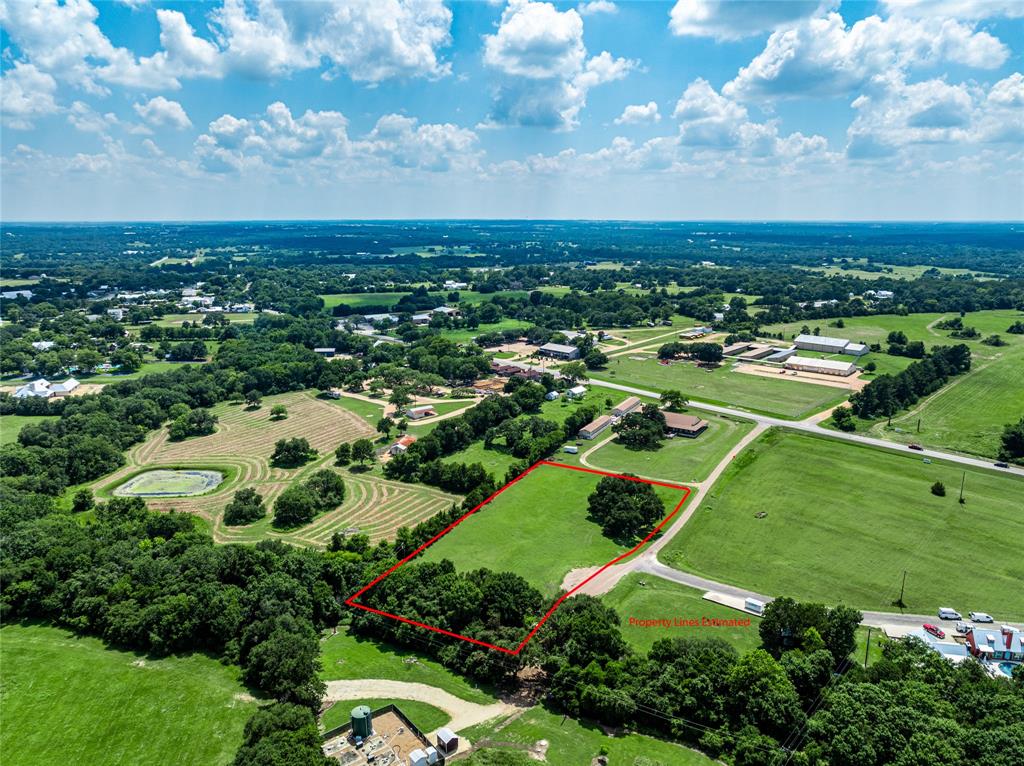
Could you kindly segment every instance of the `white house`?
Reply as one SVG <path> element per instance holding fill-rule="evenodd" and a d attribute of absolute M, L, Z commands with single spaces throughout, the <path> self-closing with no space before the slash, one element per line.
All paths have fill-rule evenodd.
<path fill-rule="evenodd" d="M 48 398 L 53 395 L 50 390 L 50 383 L 44 379 L 38 379 L 20 387 L 13 393 L 14 398 L 22 399 L 29 398 Z"/>
<path fill-rule="evenodd" d="M 444 289 L 449 290 L 462 290 L 468 288 L 468 283 L 463 282 L 459 281 L 447 280 L 444 283 Z"/>
<path fill-rule="evenodd" d="M 54 347 L 56 343 L 52 341 L 37 341 L 31 343 L 31 346 L 38 351 L 46 351 Z"/>
<path fill-rule="evenodd" d="M 578 385 L 567 390 L 565 394 L 567 398 L 572 399 L 582 398 L 586 394 L 587 390 L 585 386 L 581 385 Z"/>

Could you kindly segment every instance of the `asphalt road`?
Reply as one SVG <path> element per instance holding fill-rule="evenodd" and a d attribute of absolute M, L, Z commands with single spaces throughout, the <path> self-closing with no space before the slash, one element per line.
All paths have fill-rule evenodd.
<path fill-rule="evenodd" d="M 824 429 L 819 426 L 815 416 L 799 421 L 794 421 L 752 413 L 742 410 L 695 401 L 691 402 L 694 407 L 712 412 L 748 419 L 769 426 L 777 426 L 826 436 L 833 438 L 883 449 L 907 452 L 922 457 L 926 457 L 978 468 L 983 468 L 1024 477 L 1024 468 L 1012 466 L 1004 469 L 995 468 L 992 460 L 978 458 L 926 448 L 920 451 L 911 451 L 905 446 L 872 437 Z M 657 392 L 591 378 L 589 384 L 658 399 L 661 395 Z"/>

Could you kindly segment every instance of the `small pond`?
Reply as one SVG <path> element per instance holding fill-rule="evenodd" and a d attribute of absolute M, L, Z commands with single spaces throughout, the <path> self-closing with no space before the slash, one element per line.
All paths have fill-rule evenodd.
<path fill-rule="evenodd" d="M 220 471 L 208 470 L 161 469 L 155 469 L 136 475 L 116 488 L 113 494 L 118 496 L 139 497 L 177 497 L 199 495 L 216 488 L 223 480 L 223 475 Z"/>

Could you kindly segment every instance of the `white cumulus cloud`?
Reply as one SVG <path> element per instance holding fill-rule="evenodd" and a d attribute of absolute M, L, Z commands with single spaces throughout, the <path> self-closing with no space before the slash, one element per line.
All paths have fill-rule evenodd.
<path fill-rule="evenodd" d="M 578 9 L 579 13 L 584 16 L 602 14 L 607 14 L 612 15 L 618 13 L 618 8 L 615 3 L 608 0 L 590 0 L 579 4 Z"/>
<path fill-rule="evenodd" d="M 607 50 L 589 59 L 583 38 L 583 19 L 575 9 L 560 12 L 551 3 L 512 0 L 504 11 L 497 32 L 484 38 L 484 63 L 500 75 L 487 125 L 525 125 L 570 130 L 577 126 L 579 113 L 585 105 L 588 90 L 598 85 L 625 77 L 636 65 L 636 61 L 613 57 Z"/>
<path fill-rule="evenodd" d="M 646 104 L 627 105 L 620 116 L 614 120 L 614 124 L 635 124 L 659 122 L 661 118 L 656 101 L 651 101 Z"/>
<path fill-rule="evenodd" d="M 839 14 L 833 13 L 823 18 L 811 19 L 793 28 L 774 32 L 761 53 L 740 70 L 736 78 L 724 86 L 723 93 L 739 100 L 799 97 L 826 97 L 846 94 L 862 87 L 873 78 L 912 68 L 951 62 L 982 69 L 994 68 L 1004 64 L 1009 54 L 1007 47 L 988 32 L 975 30 L 973 25 L 942 18 L 912 19 L 899 16 L 884 20 L 876 16 L 865 18 L 848 27 Z"/>
<path fill-rule="evenodd" d="M 31 129 L 35 118 L 55 113 L 59 110 L 55 100 L 56 82 L 53 77 L 30 64 L 16 61 L 13 67 L 4 72 L 0 84 L 0 111 L 5 125 L 17 129 Z"/>
<path fill-rule="evenodd" d="M 817 16 L 838 6 L 838 0 L 678 0 L 670 12 L 669 29 L 677 36 L 711 37 L 722 40 L 736 40 L 770 31 L 812 16 Z"/>
<path fill-rule="evenodd" d="M 1024 3 L 1019 0 L 881 0 L 881 5 L 891 14 L 902 14 L 910 16 L 936 16 L 951 18 L 976 20 L 985 18 L 1004 17 L 1014 18 L 1024 16 Z"/>
<path fill-rule="evenodd" d="M 175 101 L 169 100 L 162 96 L 157 96 L 146 102 L 133 104 L 133 109 L 148 124 L 159 127 L 170 127 L 180 130 L 186 129 L 192 126 L 191 121 L 181 104 Z"/>

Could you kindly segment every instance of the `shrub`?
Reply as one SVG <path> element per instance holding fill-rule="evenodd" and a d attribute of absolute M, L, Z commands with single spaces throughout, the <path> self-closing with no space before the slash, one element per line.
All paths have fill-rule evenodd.
<path fill-rule="evenodd" d="M 941 497 L 946 495 L 946 490 L 944 484 L 940 481 L 936 481 L 931 487 L 931 492 L 933 495 Z"/>

